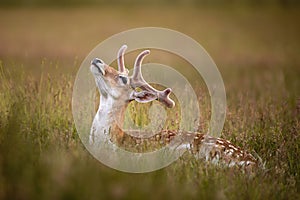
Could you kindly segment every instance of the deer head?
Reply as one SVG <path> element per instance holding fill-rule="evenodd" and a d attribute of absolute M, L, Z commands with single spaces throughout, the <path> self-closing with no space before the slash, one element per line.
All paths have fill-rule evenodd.
<path fill-rule="evenodd" d="M 175 104 L 173 100 L 171 100 L 169 96 L 172 90 L 168 88 L 162 91 L 157 90 L 144 80 L 141 70 L 142 60 L 143 62 L 144 57 L 150 53 L 150 51 L 146 50 L 140 53 L 137 57 L 135 61 L 133 72 L 132 76 L 129 76 L 129 72 L 126 68 L 124 62 L 124 56 L 127 46 L 123 45 L 120 49 L 118 53 L 118 71 L 104 63 L 101 59 L 97 58 L 92 60 L 90 69 L 94 76 L 98 88 L 103 98 L 107 98 L 111 97 L 115 100 L 126 102 L 126 103 L 134 100 L 138 102 L 145 103 L 155 100 L 157 100 L 162 103 L 166 106 L 170 108 L 174 107 Z"/>

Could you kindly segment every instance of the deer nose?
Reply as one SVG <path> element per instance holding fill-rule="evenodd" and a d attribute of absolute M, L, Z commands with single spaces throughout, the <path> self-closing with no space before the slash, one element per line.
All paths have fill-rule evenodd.
<path fill-rule="evenodd" d="M 95 65 L 100 64 L 104 64 L 104 63 L 101 59 L 97 58 L 96 58 L 92 60 L 91 64 Z"/>
<path fill-rule="evenodd" d="M 105 75 L 105 66 L 104 62 L 100 59 L 98 58 L 96 58 L 92 60 L 91 63 L 91 68 L 90 66 L 91 71 L 95 74 L 98 74 L 99 72 L 103 75 Z"/>

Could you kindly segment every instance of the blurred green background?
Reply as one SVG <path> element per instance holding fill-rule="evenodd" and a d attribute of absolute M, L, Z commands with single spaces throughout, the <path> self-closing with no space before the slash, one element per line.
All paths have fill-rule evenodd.
<path fill-rule="evenodd" d="M 129 1 L 64 0 L 60 1 L 40 0 L 23 1 L 11 0 L 1 0 L 0 5 L 0 199 L 185 199 L 300 199 L 300 168 L 298 160 L 300 151 L 299 121 L 300 109 L 300 25 L 300 9 L 297 0 L 223 0 Z M 72 117 L 71 104 L 73 82 L 82 60 L 97 44 L 114 34 L 133 28 L 151 26 L 170 28 L 191 36 L 205 48 L 217 64 L 225 82 L 228 104 L 226 121 L 222 136 L 245 148 L 258 153 L 266 163 L 266 170 L 258 170 L 250 176 L 235 169 L 226 169 L 206 164 L 186 155 L 165 169 L 145 174 L 127 174 L 110 169 L 97 161 L 85 150 L 77 135 Z M 195 85 L 201 106 L 201 119 L 204 123 L 199 126 L 199 131 L 205 132 L 210 114 L 209 97 L 203 84 Z M 151 55 L 151 61 L 162 62 L 184 70 L 188 76 L 192 76 L 187 63 L 176 61 L 155 51 Z M 128 64 L 133 63 L 136 52 L 126 58 Z"/>

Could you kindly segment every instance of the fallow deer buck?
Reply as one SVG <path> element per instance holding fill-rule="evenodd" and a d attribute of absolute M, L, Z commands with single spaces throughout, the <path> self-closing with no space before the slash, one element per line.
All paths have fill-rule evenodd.
<path fill-rule="evenodd" d="M 157 90 L 144 80 L 141 71 L 141 65 L 144 58 L 150 51 L 146 50 L 139 54 L 136 58 L 133 71 L 133 75 L 129 76 L 129 72 L 126 68 L 124 62 L 124 54 L 127 46 L 123 44 L 118 53 L 118 71 L 107 65 L 100 59 L 96 58 L 92 60 L 90 69 L 93 74 L 100 93 L 100 104 L 97 112 L 94 118 L 89 139 L 91 145 L 99 143 L 100 141 L 114 142 L 121 146 L 125 134 L 119 127 L 117 121 L 121 122 L 124 118 L 124 112 L 128 103 L 134 100 L 138 102 L 145 103 L 157 100 L 167 107 L 170 108 L 174 107 L 175 103 L 170 97 L 171 89 L 169 88 L 162 91 Z M 196 158 L 202 158 L 206 161 L 231 167 L 236 166 L 247 171 L 260 166 L 261 160 L 256 158 L 246 151 L 234 145 L 227 140 L 221 138 L 217 138 L 201 133 L 185 133 L 194 137 L 188 145 L 182 144 L 182 148 L 188 148 L 188 150 L 194 154 Z M 154 137 L 164 142 L 173 140 L 174 136 L 183 133 L 179 131 L 163 130 Z M 136 138 L 130 136 L 133 140 Z"/>

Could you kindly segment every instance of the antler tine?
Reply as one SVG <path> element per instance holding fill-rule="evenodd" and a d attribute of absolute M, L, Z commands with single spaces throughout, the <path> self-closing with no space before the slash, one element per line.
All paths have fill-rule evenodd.
<path fill-rule="evenodd" d="M 175 102 L 170 98 L 170 95 L 172 91 L 171 88 L 168 88 L 162 91 L 160 91 L 154 88 L 149 84 L 147 82 L 143 81 L 144 82 L 139 82 L 140 86 L 139 87 L 144 90 L 146 90 L 153 93 L 157 95 L 157 100 L 162 103 L 166 105 L 167 107 L 172 108 L 175 106 Z"/>
<path fill-rule="evenodd" d="M 123 45 L 118 52 L 118 68 L 119 72 L 123 73 L 124 71 L 125 73 L 126 69 L 124 61 L 124 55 L 127 48 L 127 45 Z"/>
<path fill-rule="evenodd" d="M 150 50 L 146 50 L 142 52 L 137 56 L 137 57 L 135 61 L 134 67 L 133 74 L 132 76 L 133 80 L 145 82 L 142 76 L 141 67 L 142 62 L 145 56 L 146 56 L 150 54 Z"/>
<path fill-rule="evenodd" d="M 172 90 L 169 88 L 168 88 L 163 91 L 157 91 L 159 92 L 158 101 L 162 102 L 164 104 L 168 106 L 166 107 L 173 108 L 175 106 L 175 102 L 168 96 L 171 94 Z"/>

